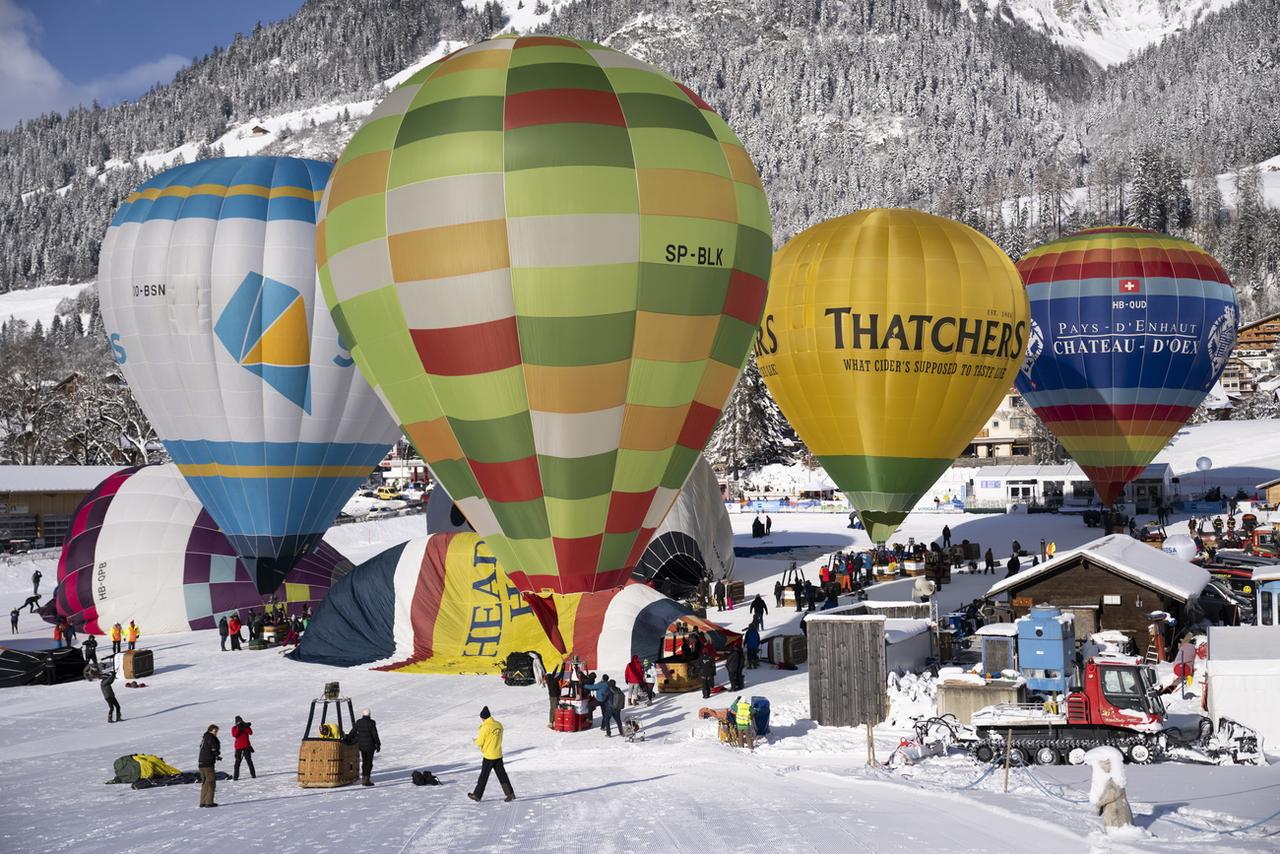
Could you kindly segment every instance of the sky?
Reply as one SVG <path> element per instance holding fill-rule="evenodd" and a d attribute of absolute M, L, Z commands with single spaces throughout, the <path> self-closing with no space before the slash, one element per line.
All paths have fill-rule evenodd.
<path fill-rule="evenodd" d="M 218 45 L 228 45 L 237 32 L 249 33 L 257 21 L 266 23 L 291 16 L 304 0 L 0 0 L 0 129 L 12 128 L 20 120 L 98 100 L 104 106 L 140 96 L 155 83 L 168 82 L 179 69 Z"/>

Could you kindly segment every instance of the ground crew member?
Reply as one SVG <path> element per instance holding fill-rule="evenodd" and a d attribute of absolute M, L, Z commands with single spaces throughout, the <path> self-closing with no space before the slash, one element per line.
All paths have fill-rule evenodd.
<path fill-rule="evenodd" d="M 118 654 L 121 650 L 121 644 L 123 632 L 122 628 L 119 622 L 115 622 L 111 628 L 110 632 L 110 636 L 112 643 L 112 654 Z"/>
<path fill-rule="evenodd" d="M 136 644 L 140 635 L 140 629 L 133 620 L 131 620 L 127 629 L 128 650 L 132 650 L 136 649 Z"/>
<path fill-rule="evenodd" d="M 489 709 L 486 705 L 480 712 L 482 722 L 473 742 L 480 748 L 482 755 L 482 767 L 475 789 L 468 793 L 468 798 L 477 802 L 481 800 L 491 771 L 496 775 L 505 795 L 505 801 L 511 801 L 516 798 L 503 763 L 502 745 L 503 725 L 492 717 Z"/>

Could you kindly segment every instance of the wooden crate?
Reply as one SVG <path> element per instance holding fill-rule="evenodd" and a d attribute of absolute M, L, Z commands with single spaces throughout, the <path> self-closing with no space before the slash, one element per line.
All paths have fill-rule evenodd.
<path fill-rule="evenodd" d="M 348 745 L 337 739 L 303 739 L 299 750 L 298 785 L 304 788 L 328 788 L 344 786 L 355 782 L 358 777 L 359 751 L 355 745 Z"/>
<path fill-rule="evenodd" d="M 745 585 L 743 581 L 734 579 L 729 579 L 725 581 L 726 597 L 734 602 L 735 606 L 742 605 L 746 598 L 745 589 Z"/>
<path fill-rule="evenodd" d="M 147 649 L 137 649 L 123 651 L 123 672 L 125 679 L 129 680 L 149 676 L 154 673 L 154 663 L 152 650 Z"/>

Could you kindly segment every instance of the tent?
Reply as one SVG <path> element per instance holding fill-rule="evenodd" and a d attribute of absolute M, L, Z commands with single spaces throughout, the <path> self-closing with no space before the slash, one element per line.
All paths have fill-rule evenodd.
<path fill-rule="evenodd" d="M 58 649 L 37 648 L 45 642 L 15 641 L 0 647 L 0 687 L 15 687 L 40 684 L 54 684 L 82 679 L 86 662 L 80 649 L 75 647 Z"/>
<path fill-rule="evenodd" d="M 670 511 L 655 531 L 632 572 L 633 578 L 650 583 L 661 592 L 674 597 L 688 596 L 703 577 L 715 579 L 732 577 L 734 567 L 733 532 L 718 480 L 708 462 L 699 456 Z M 474 530 L 442 486 L 438 482 L 429 497 L 426 516 L 428 534 Z"/>
<path fill-rule="evenodd" d="M 471 532 L 433 534 L 392 548 L 365 562 L 336 583 L 316 613 L 294 656 L 299 661 L 345 666 L 373 665 L 382 670 L 441 673 L 497 673 L 510 652 L 538 652 L 550 667 L 568 650 L 581 657 L 588 667 L 622 668 L 633 653 L 650 658 L 660 654 L 663 635 L 675 620 L 695 620 L 688 608 L 641 583 L 632 583 L 616 590 L 541 598 L 524 596 L 512 585 L 481 537 Z M 719 647 L 735 635 L 711 623 L 703 624 Z"/>
<path fill-rule="evenodd" d="M 82 501 L 74 513 L 58 564 L 57 615 L 84 626 L 85 631 L 102 634 L 113 623 L 134 620 L 149 634 L 215 628 L 220 616 L 261 606 L 265 597 L 258 593 L 252 575 L 191 490 L 175 465 L 134 467 L 112 474 Z M 297 612 L 305 603 L 314 606 L 325 596 L 333 580 L 351 570 L 351 563 L 324 541 L 300 559 L 274 594 Z"/>

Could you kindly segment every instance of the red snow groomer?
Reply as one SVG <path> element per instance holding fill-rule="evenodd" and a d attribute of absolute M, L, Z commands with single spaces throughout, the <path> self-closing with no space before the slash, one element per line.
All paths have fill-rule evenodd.
<path fill-rule="evenodd" d="M 1091 659 L 1085 664 L 1082 687 L 1067 694 L 1060 708 L 1051 704 L 1004 704 L 986 707 L 973 714 L 972 723 L 976 736 L 969 745 L 976 759 L 983 762 L 1004 759 L 1007 747 L 1009 765 L 1083 763 L 1085 751 L 1102 744 L 1118 748 L 1129 762 L 1144 763 L 1166 756 L 1220 764 L 1265 763 L 1256 732 L 1224 717 L 1216 734 L 1208 718 L 1195 718 L 1191 732 L 1170 725 L 1154 669 L 1137 657 L 1106 655 Z"/>

